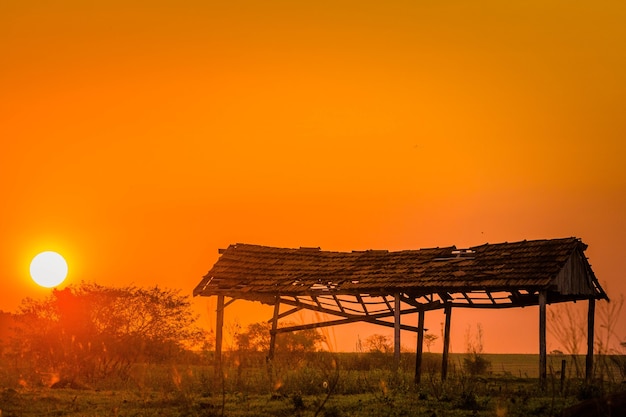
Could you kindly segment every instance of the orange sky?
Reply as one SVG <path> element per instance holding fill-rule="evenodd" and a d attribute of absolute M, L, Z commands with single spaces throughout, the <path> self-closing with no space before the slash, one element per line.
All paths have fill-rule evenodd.
<path fill-rule="evenodd" d="M 626 293 L 624 243 L 626 232 L 626 7 L 622 1 L 557 2 L 367 1 L 231 1 L 218 4 L 208 1 L 66 1 L 4 0 L 0 5 L 0 236 L 0 309 L 13 312 L 24 297 L 44 297 L 49 290 L 38 289 L 28 276 L 29 260 L 41 250 L 56 250 L 68 258 L 70 284 L 85 280 L 114 285 L 158 285 L 190 292 L 217 259 L 217 249 L 236 242 L 289 247 L 320 246 L 325 250 L 400 249 L 573 236 L 584 239 L 595 273 L 613 298 Z M 464 351 L 463 333 L 470 322 L 483 324 L 486 351 L 537 352 L 537 310 L 526 309 L 498 314 L 454 312 L 452 351 Z M 389 333 L 387 329 L 354 326 L 343 332 L 353 339 L 337 341 L 340 349 L 352 349 L 354 334 Z M 241 303 L 226 314 L 242 323 L 252 320 L 250 304 Z M 205 299 L 196 300 L 204 323 L 210 322 Z M 426 314 L 427 326 L 439 330 L 440 316 Z M 521 326 L 503 336 L 502 326 Z"/>

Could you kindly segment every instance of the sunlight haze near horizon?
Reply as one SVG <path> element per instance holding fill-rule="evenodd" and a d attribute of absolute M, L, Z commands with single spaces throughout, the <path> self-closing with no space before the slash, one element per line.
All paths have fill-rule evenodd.
<path fill-rule="evenodd" d="M 0 310 L 15 311 L 24 297 L 42 298 L 50 293 L 29 280 L 28 262 L 43 249 L 61 253 L 72 267 L 63 286 L 91 280 L 104 285 L 133 285 L 175 288 L 189 294 L 218 258 L 218 249 L 237 242 L 283 247 L 320 247 L 324 250 L 407 249 L 454 245 L 464 247 L 497 242 L 576 236 L 584 240 L 593 270 L 611 299 L 626 293 L 626 258 L 623 254 L 626 205 L 626 4 L 612 1 L 442 2 L 323 2 L 253 1 L 213 2 L 60 1 L 11 0 L 0 3 L 0 137 L 4 138 L 0 158 L 0 232 Z M 482 323 L 485 352 L 538 352 L 538 315 L 536 307 L 499 312 L 454 311 L 451 351 L 463 352 L 466 327 Z M 335 330 L 336 350 L 353 350 L 356 336 L 393 331 L 364 325 Z M 259 321 L 258 304 L 238 302 L 226 310 L 226 320 Z M 213 327 L 212 303 L 200 297 L 194 300 L 202 324 Z M 425 325 L 438 335 L 441 317 L 428 313 Z M 402 343 L 414 347 L 413 334 Z M 548 349 L 557 348 L 548 335 Z"/>

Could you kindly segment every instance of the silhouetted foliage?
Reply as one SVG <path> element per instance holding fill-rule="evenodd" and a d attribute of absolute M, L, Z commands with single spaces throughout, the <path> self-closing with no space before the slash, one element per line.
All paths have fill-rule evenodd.
<path fill-rule="evenodd" d="M 23 301 L 16 316 L 18 324 L 16 342 L 23 358 L 31 361 L 40 370 L 58 373 L 60 377 L 70 379 L 80 378 L 90 380 L 107 376 L 113 373 L 125 378 L 133 364 L 138 362 L 157 363 L 165 361 L 202 341 L 204 333 L 194 325 L 195 319 L 188 298 L 177 291 L 158 288 L 142 288 L 131 286 L 119 288 L 107 287 L 92 283 L 82 283 L 78 286 L 55 291 L 45 300 L 27 299 Z"/>
<path fill-rule="evenodd" d="M 365 340 L 365 344 L 369 352 L 376 353 L 389 353 L 393 351 L 392 343 L 389 337 L 384 335 L 378 334 L 371 335 Z"/>
<path fill-rule="evenodd" d="M 570 355 L 570 361 L 574 364 L 575 375 L 580 378 L 583 374 L 583 368 L 581 363 L 579 363 L 579 354 L 583 348 L 586 336 L 586 328 L 585 324 L 586 320 L 584 313 L 579 306 L 575 306 L 570 304 L 559 304 L 550 307 L 547 311 L 547 329 L 560 345 L 566 353 Z"/>
<path fill-rule="evenodd" d="M 431 350 L 431 348 L 433 344 L 438 338 L 439 337 L 433 334 L 425 334 L 424 337 L 424 342 L 426 345 L 429 353 Z"/>
<path fill-rule="evenodd" d="M 465 336 L 466 340 L 466 349 L 467 357 L 463 359 L 463 367 L 471 376 L 487 374 L 491 366 L 491 362 L 483 356 L 483 334 L 480 322 L 476 327 L 477 331 L 475 336 L 472 335 L 471 329 L 468 325 Z"/>
<path fill-rule="evenodd" d="M 611 302 L 604 300 L 598 301 L 596 308 L 596 319 L 594 339 L 594 349 L 598 358 L 595 362 L 594 369 L 595 376 L 602 379 L 606 376 L 613 378 L 612 366 L 620 364 L 610 360 L 615 354 L 618 358 L 624 353 L 620 345 L 621 338 L 625 335 L 620 333 L 623 326 L 620 322 L 621 312 L 624 305 L 624 295 L 620 293 L 620 297 L 614 297 Z M 548 330 L 551 334 L 570 356 L 570 362 L 574 364 L 575 377 L 583 377 L 584 369 L 580 354 L 586 350 L 587 328 L 586 305 L 559 304 L 548 309 Z"/>
<path fill-rule="evenodd" d="M 276 340 L 276 352 L 290 353 L 313 352 L 317 350 L 318 346 L 323 340 L 323 336 L 315 329 L 307 329 L 298 331 L 282 333 L 278 334 Z M 235 335 L 235 340 L 240 351 L 253 352 L 266 352 L 269 350 L 271 325 L 267 322 L 251 323 L 246 330 Z M 285 323 L 286 327 L 291 323 Z"/>
<path fill-rule="evenodd" d="M 269 350 L 270 338 L 270 330 L 271 326 L 267 323 L 253 323 L 248 326 L 246 330 L 235 335 L 235 340 L 239 350 L 247 352 L 261 352 Z"/>

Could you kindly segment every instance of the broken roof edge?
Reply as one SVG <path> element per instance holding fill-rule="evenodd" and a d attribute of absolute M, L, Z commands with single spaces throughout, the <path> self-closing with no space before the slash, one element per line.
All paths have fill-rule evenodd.
<path fill-rule="evenodd" d="M 442 250 L 446 249 L 457 250 L 456 245 L 431 247 L 428 247 L 416 249 L 402 249 L 398 250 L 378 249 L 373 248 L 365 249 L 354 249 L 349 251 L 335 250 L 322 250 L 322 247 L 301 246 L 297 248 L 293 247 L 282 247 L 267 245 L 244 243 L 239 242 L 237 243 L 231 244 L 226 248 L 218 248 L 218 254 L 222 255 L 226 252 L 232 249 L 237 249 L 240 247 L 257 248 L 261 249 L 287 251 L 304 252 L 313 252 L 346 254 L 353 253 L 393 253 L 438 250 Z M 471 249 L 469 248 L 462 248 L 458 250 Z"/>
<path fill-rule="evenodd" d="M 347 254 L 350 253 L 365 253 L 369 252 L 380 253 L 388 253 L 392 254 L 397 253 L 448 249 L 461 251 L 468 250 L 474 250 L 485 247 L 493 247 L 526 243 L 531 243 L 568 241 L 577 242 L 582 245 L 583 252 L 589 247 L 580 238 L 573 236 L 568 237 L 533 239 L 527 239 L 512 241 L 508 241 L 493 243 L 486 242 L 478 245 L 457 247 L 457 245 L 451 245 L 431 247 L 422 247 L 418 249 L 402 249 L 398 250 L 378 249 L 371 248 L 367 249 L 354 249 L 349 251 L 335 250 L 322 250 L 320 246 L 281 247 L 270 245 L 255 244 L 239 242 L 230 245 L 226 248 L 219 248 L 217 253 L 222 254 L 231 249 L 236 249 L 239 247 L 244 247 L 285 251 L 293 251 L 331 253 Z"/>
<path fill-rule="evenodd" d="M 341 255 L 350 256 L 368 254 L 381 256 L 408 253 L 416 253 L 423 252 L 425 256 L 431 251 L 450 252 L 446 254 L 442 253 L 430 261 L 435 261 L 449 259 L 458 259 L 459 254 L 473 256 L 472 252 L 482 252 L 484 248 L 490 259 L 496 256 L 505 256 L 515 253 L 526 253 L 529 249 L 540 250 L 544 247 L 550 250 L 565 251 L 569 253 L 578 252 L 584 264 L 591 292 L 586 293 L 596 299 L 609 299 L 593 272 L 584 253 L 588 246 L 578 237 L 567 237 L 563 238 L 524 240 L 513 242 L 489 243 L 458 250 L 455 246 L 414 249 L 407 249 L 395 251 L 372 250 L 346 252 L 334 251 L 323 251 L 317 247 L 284 248 L 242 243 L 231 244 L 226 250 L 219 250 L 222 255 L 227 255 L 225 264 L 230 274 L 230 265 L 239 258 L 257 257 L 257 253 L 269 260 L 274 256 L 285 256 L 306 255 L 305 261 L 308 262 L 309 256 L 322 256 L 320 262 L 326 262 L 325 255 Z M 215 268 L 221 261 L 221 255 L 220 259 L 195 288 L 193 292 L 194 296 L 202 295 L 207 296 L 221 294 L 226 294 L 230 291 L 237 293 L 238 285 L 215 286 L 212 282 L 216 272 L 220 282 L 224 278 Z M 473 286 L 469 282 L 461 283 L 449 277 L 443 281 L 438 281 L 438 288 L 470 291 L 483 289 L 492 290 L 492 288 L 485 288 Z M 363 291 L 372 291 L 379 285 L 371 283 L 361 288 L 336 288 L 328 288 L 324 293 L 337 294 L 354 294 Z M 386 285 L 382 292 L 387 293 L 412 291 L 416 287 Z M 529 276 L 528 278 L 534 280 L 534 284 L 546 289 L 550 289 L 551 282 L 543 281 L 537 276 Z M 270 285 L 259 291 L 251 290 L 258 295 L 274 294 L 274 285 Z M 276 294 L 293 295 L 310 291 L 285 291 L 284 285 L 279 291 L 276 287 Z M 560 270 L 568 259 L 561 257 L 562 261 L 558 266 Z M 509 283 L 508 288 L 513 289 L 517 286 L 513 283 Z M 370 262 L 378 262 L 378 256 L 374 256 Z M 313 290 L 310 294 L 320 294 L 319 290 Z M 526 283 L 519 288 L 530 288 Z M 428 290 L 423 285 L 421 290 Z M 497 249 L 503 249 L 500 254 Z M 244 249 L 240 253 L 237 249 Z M 430 290 L 435 287 L 428 286 Z M 512 250 L 507 250 L 508 245 Z M 456 281 L 452 283 L 449 279 Z"/>

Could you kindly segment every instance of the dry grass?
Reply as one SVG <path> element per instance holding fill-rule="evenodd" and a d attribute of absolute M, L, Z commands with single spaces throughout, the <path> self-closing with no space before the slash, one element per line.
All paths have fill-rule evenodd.
<path fill-rule="evenodd" d="M 128 380 L 112 379 L 72 385 L 68 388 L 53 389 L 42 383 L 19 384 L 19 375 L 13 375 L 3 367 L 0 401 L 1 417 L 14 416 L 199 416 L 362 416 L 557 416 L 564 407 L 576 403 L 581 396 L 598 395 L 618 388 L 605 381 L 587 387 L 579 380 L 569 378 L 562 392 L 559 385 L 560 377 L 551 372 L 548 389 L 540 390 L 536 378 L 537 355 L 484 355 L 492 363 L 491 374 L 478 377 L 464 376 L 461 365 L 462 355 L 452 357 L 451 377 L 443 383 L 439 378 L 439 354 L 426 355 L 425 371 L 420 386 L 413 385 L 413 362 L 410 354 L 403 356 L 401 369 L 395 373 L 389 367 L 389 357 L 366 354 L 333 354 L 320 352 L 292 357 L 277 357 L 270 374 L 262 356 L 247 358 L 245 367 L 235 357 L 226 359 L 223 378 L 216 378 L 212 366 L 181 364 L 135 366 Z"/>

